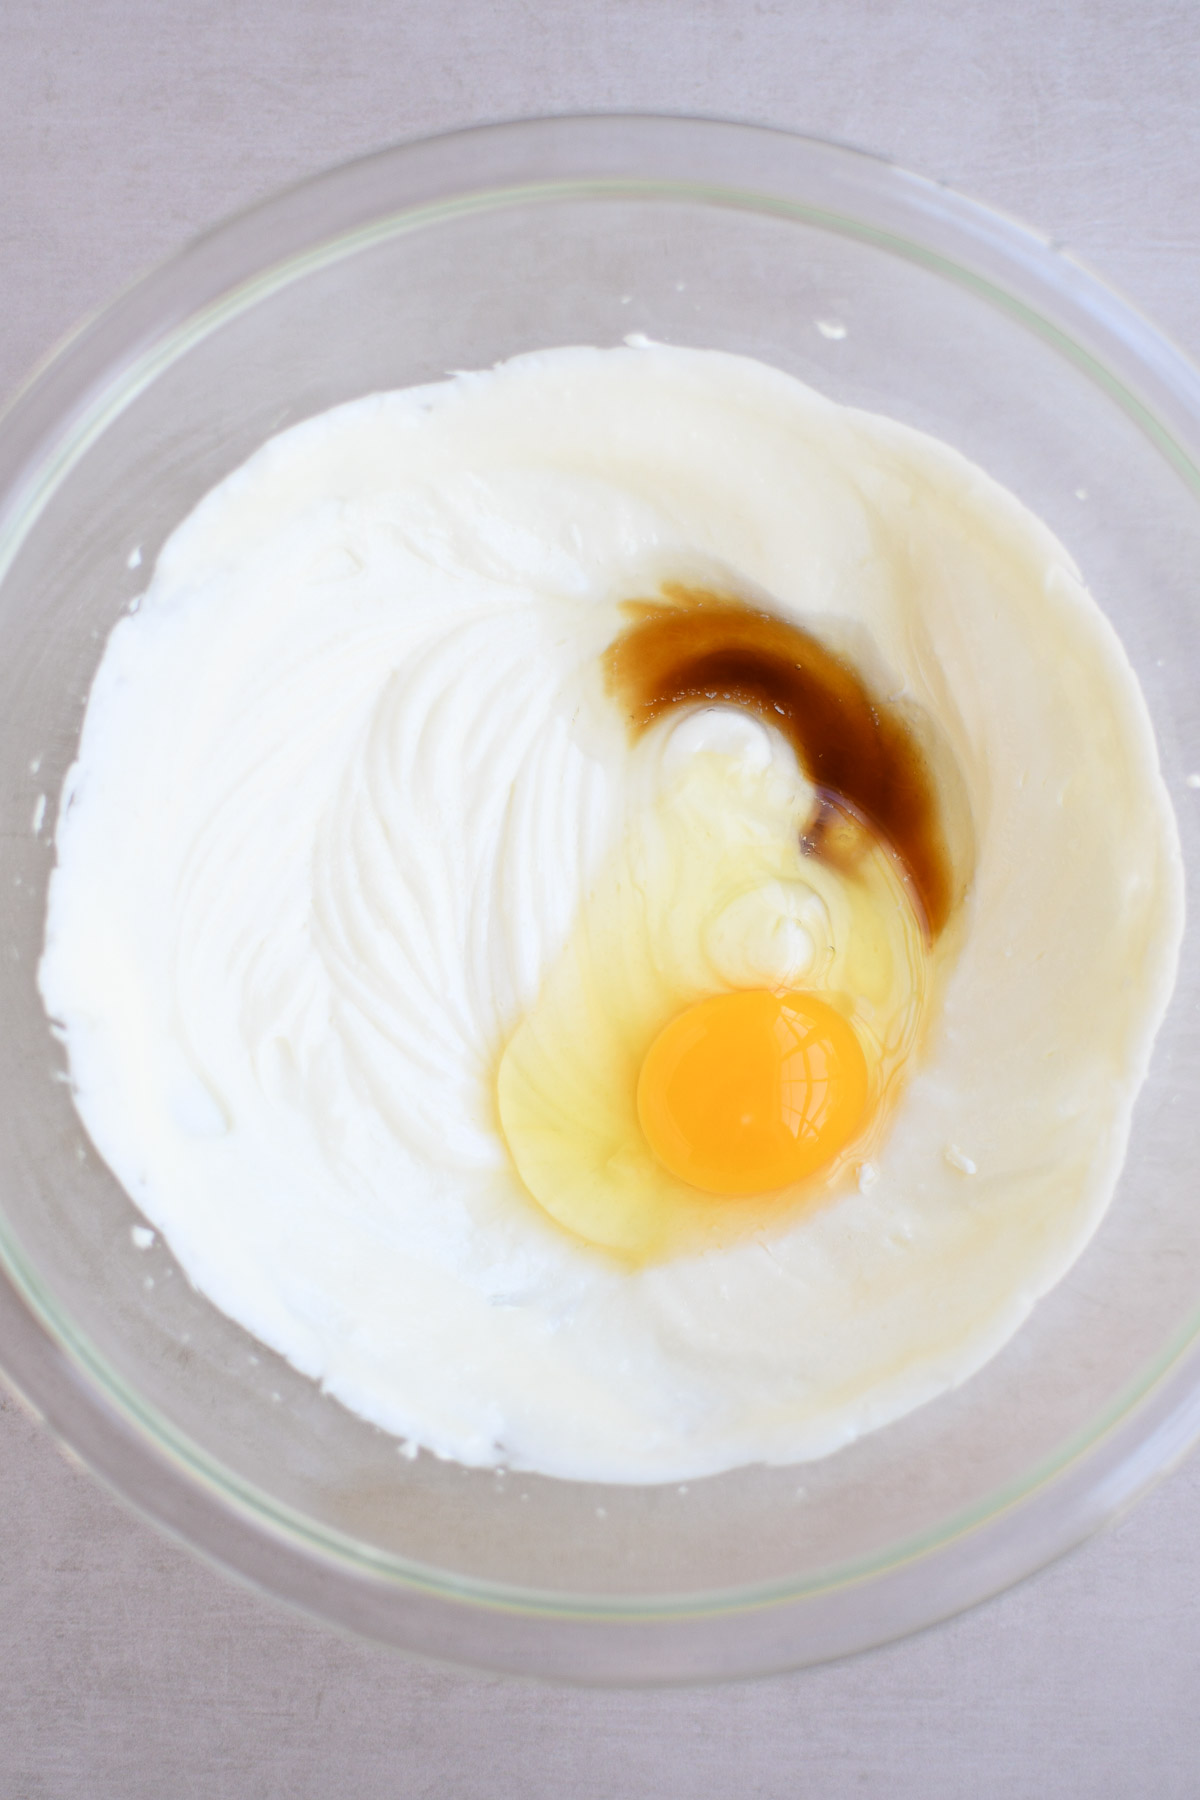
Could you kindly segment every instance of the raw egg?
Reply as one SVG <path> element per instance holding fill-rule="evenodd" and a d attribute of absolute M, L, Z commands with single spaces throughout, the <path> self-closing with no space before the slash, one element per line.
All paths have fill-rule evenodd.
<path fill-rule="evenodd" d="M 839 824 L 783 733 L 741 707 L 691 707 L 655 719 L 622 750 L 629 813 L 533 1003 L 501 1051 L 496 1080 L 498 1120 L 517 1173 L 543 1212 L 576 1237 L 634 1262 L 650 1262 L 720 1246 L 780 1224 L 853 1184 L 855 1162 L 873 1155 L 926 1023 L 937 964 L 907 871 L 888 845 L 854 828 L 854 856 L 812 854 L 803 827 L 822 808 L 826 838 L 836 838 Z"/>

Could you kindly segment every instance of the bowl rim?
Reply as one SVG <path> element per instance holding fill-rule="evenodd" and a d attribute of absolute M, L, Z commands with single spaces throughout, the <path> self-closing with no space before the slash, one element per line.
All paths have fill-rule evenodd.
<path fill-rule="evenodd" d="M 947 1617 L 1030 1574 L 1123 1510 L 1200 1439 L 1200 1309 L 1099 1417 L 1022 1476 L 934 1530 L 813 1578 L 672 1596 L 575 1596 L 457 1575 L 367 1547 L 301 1516 L 226 1472 L 131 1390 L 56 1306 L 0 1217 L 0 1370 L 52 1428 L 122 1499 L 212 1561 L 317 1617 L 417 1653 L 499 1669 L 597 1683 L 701 1681 L 780 1670 L 866 1649 Z M 82 323 L 34 372 L 0 415 L 0 580 L 51 496 L 106 425 L 189 346 L 272 291 L 375 240 L 473 211 L 561 198 L 686 199 L 768 213 L 851 235 L 947 277 L 1015 317 L 1080 367 L 1145 433 L 1200 496 L 1200 372 L 1140 312 L 1059 245 L 1001 213 L 870 152 L 767 127 L 684 115 L 598 113 L 513 120 L 415 139 L 315 174 L 213 226 Z"/>

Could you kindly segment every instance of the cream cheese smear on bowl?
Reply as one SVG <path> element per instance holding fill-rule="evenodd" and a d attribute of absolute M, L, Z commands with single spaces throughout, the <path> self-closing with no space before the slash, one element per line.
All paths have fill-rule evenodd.
<path fill-rule="evenodd" d="M 963 1381 L 1000 1348 L 1084 1248 L 1110 1200 L 1178 957 L 1183 887 L 1176 831 L 1143 699 L 1123 650 L 1064 548 L 1016 498 L 950 448 L 905 426 L 835 404 L 782 373 L 740 356 L 646 345 L 527 354 L 491 371 L 352 402 L 280 434 L 209 494 L 166 543 L 145 594 L 108 640 L 61 805 L 39 986 L 66 1048 L 76 1105 L 99 1152 L 193 1281 L 218 1307 L 358 1414 L 438 1456 L 571 1478 L 651 1483 L 821 1456 Z"/>

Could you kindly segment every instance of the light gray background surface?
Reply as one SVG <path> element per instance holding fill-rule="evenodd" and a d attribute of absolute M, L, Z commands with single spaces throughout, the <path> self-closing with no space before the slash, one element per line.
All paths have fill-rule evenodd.
<path fill-rule="evenodd" d="M 622 108 L 726 114 L 834 137 L 887 153 L 1036 224 L 1106 273 L 1188 350 L 1200 357 L 1200 0 L 457 0 L 0 0 L 0 397 L 89 309 L 217 217 L 319 167 L 412 135 L 517 113 Z M 918 1639 L 839 1666 L 737 1688 L 646 1695 L 569 1692 L 419 1667 L 297 1619 L 200 1565 L 120 1508 L 11 1402 L 0 1398 L 0 1800 L 363 1800 L 430 1795 L 449 1800 L 606 1800 L 610 1796 L 970 1800 L 1194 1800 L 1200 1793 L 1200 1461 L 1186 1466 L 1117 1529 L 1000 1601 Z"/>

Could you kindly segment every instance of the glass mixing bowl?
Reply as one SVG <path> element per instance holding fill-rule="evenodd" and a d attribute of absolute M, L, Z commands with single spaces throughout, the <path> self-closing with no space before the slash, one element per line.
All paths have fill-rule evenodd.
<path fill-rule="evenodd" d="M 746 353 L 950 441 L 1020 495 L 1070 547 L 1124 641 L 1149 701 L 1191 871 L 1200 852 L 1200 623 L 1193 592 L 1200 563 L 1200 377 L 1138 314 L 1052 244 L 941 187 L 856 152 L 759 129 L 678 119 L 595 117 L 503 125 L 404 146 L 313 179 L 203 237 L 85 326 L 20 394 L 0 427 L 0 777 L 4 848 L 0 897 L 0 1364 L 52 1427 L 114 1488 L 195 1548 L 284 1598 L 366 1636 L 442 1658 L 579 1680 L 645 1682 L 711 1679 L 810 1663 L 873 1645 L 954 1612 L 1030 1572 L 1114 1515 L 1188 1447 L 1200 1428 L 1200 1105 L 1200 934 L 1193 923 L 1114 1205 L 1084 1257 L 1000 1355 L 965 1386 L 824 1461 L 787 1469 L 753 1467 L 684 1487 L 612 1488 L 469 1470 L 422 1454 L 414 1461 L 248 1337 L 189 1286 L 161 1240 L 141 1251 L 130 1236 L 138 1215 L 83 1135 L 35 984 L 59 796 L 106 633 L 142 588 L 164 538 L 208 489 L 279 428 L 349 398 L 560 343 L 612 344 L 630 333 Z"/>

